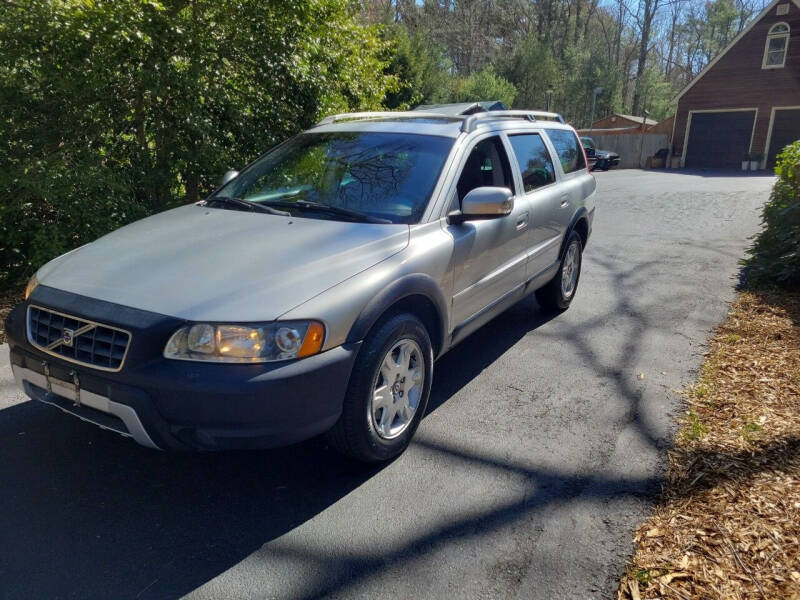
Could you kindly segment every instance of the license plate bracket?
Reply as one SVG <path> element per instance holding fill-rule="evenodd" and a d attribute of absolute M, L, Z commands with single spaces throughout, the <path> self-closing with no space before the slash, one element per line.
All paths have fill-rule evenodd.
<path fill-rule="evenodd" d="M 67 386 L 71 383 L 72 385 L 71 390 L 74 395 L 73 402 L 76 407 L 81 407 L 81 392 L 80 379 L 77 371 L 73 370 L 69 372 L 70 381 L 65 381 L 52 377 L 49 363 L 45 361 L 42 362 L 43 374 L 45 379 L 47 392 L 53 395 L 53 383 L 61 387 Z"/>

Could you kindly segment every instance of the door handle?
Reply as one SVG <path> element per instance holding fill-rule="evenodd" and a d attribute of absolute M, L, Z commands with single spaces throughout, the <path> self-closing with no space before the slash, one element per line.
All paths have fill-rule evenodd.
<path fill-rule="evenodd" d="M 516 222 L 516 229 L 520 230 L 526 227 L 528 223 L 529 217 L 529 213 L 524 211 L 518 218 Z"/>
<path fill-rule="evenodd" d="M 569 196 L 565 195 L 561 197 L 561 201 L 560 206 L 561 208 L 565 208 L 569 206 Z"/>

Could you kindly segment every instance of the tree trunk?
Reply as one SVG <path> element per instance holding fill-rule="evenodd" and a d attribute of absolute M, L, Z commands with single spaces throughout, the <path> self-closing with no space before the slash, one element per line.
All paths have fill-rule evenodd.
<path fill-rule="evenodd" d="M 199 175 L 195 173 L 190 173 L 186 179 L 186 199 L 187 203 L 194 203 L 199 200 L 200 190 L 200 179 Z"/>
<path fill-rule="evenodd" d="M 658 0 L 644 0 L 644 15 L 641 28 L 641 37 L 640 41 L 635 88 L 632 109 L 634 115 L 638 116 L 643 107 L 641 106 L 642 98 L 642 78 L 644 74 L 649 51 L 650 36 L 652 23 L 658 7 Z"/>
<path fill-rule="evenodd" d="M 576 47 L 580 40 L 580 33 L 582 29 L 581 17 L 583 5 L 582 0 L 575 0 L 576 4 L 575 13 L 574 32 L 573 37 L 573 43 Z"/>

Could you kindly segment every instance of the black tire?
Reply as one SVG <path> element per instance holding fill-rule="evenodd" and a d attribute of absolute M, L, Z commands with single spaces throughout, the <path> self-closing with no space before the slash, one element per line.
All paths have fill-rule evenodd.
<path fill-rule="evenodd" d="M 606 165 L 601 169 L 604 171 L 608 171 L 610 168 L 610 166 Z"/>
<path fill-rule="evenodd" d="M 544 286 L 536 291 L 536 297 L 539 304 L 543 309 L 554 312 L 566 310 L 575 296 L 579 282 L 582 263 L 582 238 L 574 231 L 570 231 L 559 268 L 554 278 Z M 562 282 L 566 264 L 570 256 L 570 249 L 574 246 L 577 253 L 577 262 L 574 283 L 566 294 L 562 287 Z"/>
<path fill-rule="evenodd" d="M 336 424 L 326 435 L 329 442 L 337 451 L 346 456 L 364 462 L 378 462 L 390 460 L 404 451 L 414 434 L 425 412 L 430 393 L 433 370 L 433 352 L 428 332 L 420 320 L 408 313 L 402 313 L 378 323 L 367 336 L 360 350 L 351 375 L 344 401 L 342 414 Z M 408 340 L 415 342 L 422 357 L 417 356 L 416 367 L 423 366 L 424 372 L 417 405 L 410 420 L 403 430 L 389 440 L 379 433 L 375 420 L 373 402 L 374 389 L 381 385 L 383 376 L 381 369 L 384 359 L 397 344 Z M 400 399 L 393 394 L 395 400 Z"/>

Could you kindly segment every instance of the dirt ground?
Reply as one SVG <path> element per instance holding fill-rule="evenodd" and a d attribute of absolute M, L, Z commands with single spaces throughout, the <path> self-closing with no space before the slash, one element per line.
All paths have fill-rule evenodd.
<path fill-rule="evenodd" d="M 619 599 L 758 598 L 800 599 L 800 387 L 800 293 L 768 294 L 745 293 L 735 302 L 725 323 L 717 328 L 697 381 L 686 393 L 686 408 L 670 459 L 670 466 L 659 506 L 636 533 L 637 550 L 618 591 Z"/>
<path fill-rule="evenodd" d="M 0 293 L 0 344 L 7 342 L 6 341 L 5 328 L 5 318 L 15 305 L 22 300 L 24 292 L 24 288 L 20 288 Z"/>

